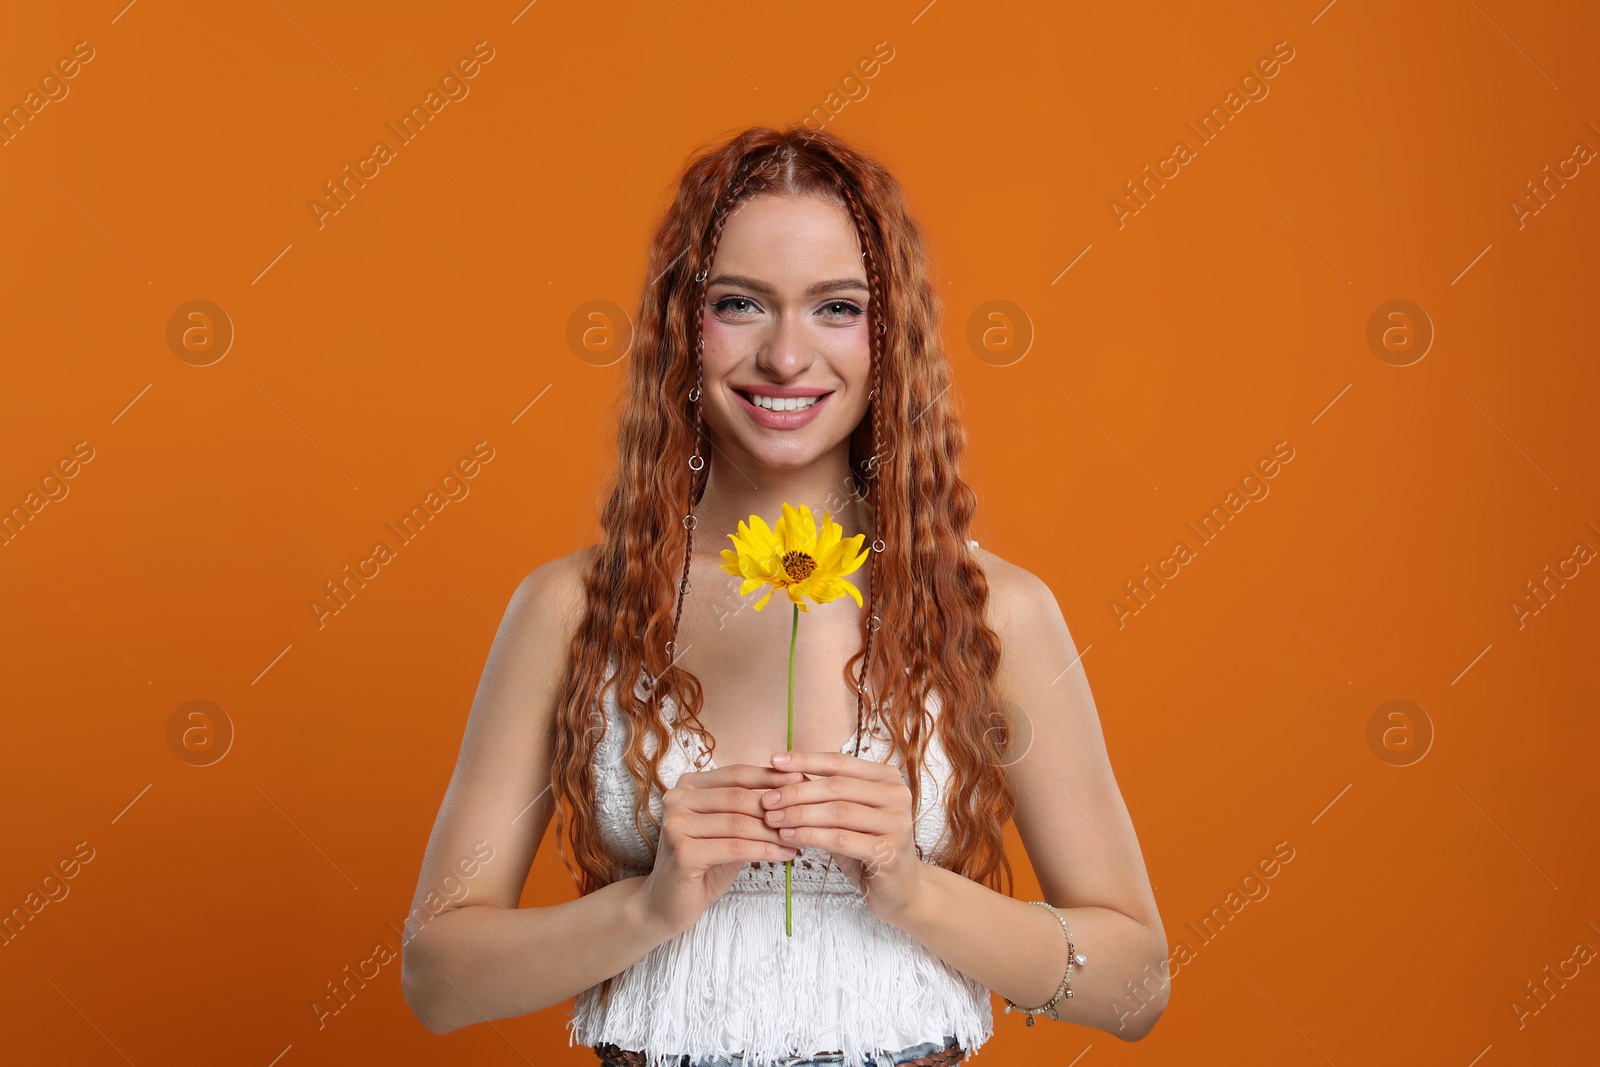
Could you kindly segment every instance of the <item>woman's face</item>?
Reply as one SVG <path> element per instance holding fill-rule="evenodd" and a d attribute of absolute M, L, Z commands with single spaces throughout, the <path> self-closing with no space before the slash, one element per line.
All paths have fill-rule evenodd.
<path fill-rule="evenodd" d="M 858 235 L 844 207 L 819 198 L 760 195 L 735 206 L 724 227 L 707 281 L 707 305 L 702 312 L 702 414 L 713 440 L 736 458 L 771 468 L 802 468 L 835 449 L 860 424 L 868 408 L 870 356 L 867 282 Z"/>

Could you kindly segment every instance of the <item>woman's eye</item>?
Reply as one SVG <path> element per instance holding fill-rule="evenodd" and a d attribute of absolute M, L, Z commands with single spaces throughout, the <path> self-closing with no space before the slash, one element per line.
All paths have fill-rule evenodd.
<path fill-rule="evenodd" d="M 718 312 L 736 315 L 753 314 L 758 308 L 753 300 L 739 296 L 727 296 L 715 302 L 712 306 Z M 822 305 L 822 311 L 826 317 L 849 318 L 864 315 L 863 309 L 849 300 L 835 300 Z"/>

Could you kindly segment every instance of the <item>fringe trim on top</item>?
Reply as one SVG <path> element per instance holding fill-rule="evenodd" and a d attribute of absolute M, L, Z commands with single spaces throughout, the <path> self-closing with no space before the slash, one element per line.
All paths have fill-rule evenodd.
<path fill-rule="evenodd" d="M 678 1067 L 679 1057 L 742 1054 L 745 1067 L 777 1067 L 785 1059 L 842 1050 L 850 1062 L 954 1034 L 969 1055 L 994 1034 L 989 989 L 943 962 L 903 930 L 872 915 L 861 895 L 827 893 L 794 900 L 794 936 L 785 935 L 783 894 L 729 892 L 712 904 L 693 927 L 672 937 L 615 977 L 607 1004 L 600 1004 L 597 984 L 579 994 L 569 1022 L 569 1045 L 608 1043 L 647 1054 L 647 1067 Z"/>

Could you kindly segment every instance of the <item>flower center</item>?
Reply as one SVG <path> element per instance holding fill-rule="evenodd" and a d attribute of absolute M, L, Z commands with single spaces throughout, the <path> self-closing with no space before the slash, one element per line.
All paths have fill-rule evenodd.
<path fill-rule="evenodd" d="M 816 570 L 816 561 L 806 553 L 798 551 L 791 551 L 782 556 L 782 564 L 786 574 L 794 582 L 799 582 L 804 580 Z"/>

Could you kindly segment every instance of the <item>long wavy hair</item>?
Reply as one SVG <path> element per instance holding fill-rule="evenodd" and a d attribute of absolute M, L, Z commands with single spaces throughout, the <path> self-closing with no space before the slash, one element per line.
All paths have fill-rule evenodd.
<path fill-rule="evenodd" d="M 872 388 L 867 416 L 850 439 L 850 491 L 866 502 L 872 525 L 869 598 L 860 617 L 861 648 L 843 665 L 844 682 L 858 692 L 858 752 L 869 695 L 909 778 L 914 811 L 921 811 L 920 777 L 930 730 L 936 729 L 953 774 L 944 798 L 947 826 L 939 864 L 1011 896 L 1011 869 L 1003 848 L 1003 829 L 1017 805 L 1003 765 L 1010 735 L 993 686 L 1002 646 L 984 620 L 989 585 L 967 542 L 977 497 L 958 474 L 966 436 L 950 394 L 950 371 L 938 331 L 940 307 L 920 233 L 898 183 L 884 167 L 826 131 L 748 129 L 692 158 L 682 173 L 674 200 L 652 237 L 619 427 L 616 472 L 602 516 L 603 539 L 586 570 L 584 612 L 572 639 L 570 664 L 558 691 L 551 781 L 560 855 L 584 895 L 614 881 L 618 873 L 598 834 L 592 754 L 606 727 L 599 702 L 608 685 L 628 726 L 622 762 L 636 786 L 634 820 L 642 838 L 659 845 L 659 822 L 648 808 L 649 789 L 664 789 L 658 765 L 669 737 L 661 702 L 670 694 L 681 712 L 675 726 L 694 732 L 709 751 L 715 745 L 698 720 L 703 698 L 699 680 L 673 657 L 695 532 L 693 510 L 704 490 L 712 458 L 704 447 L 699 414 L 699 358 L 707 277 L 726 221 L 739 204 L 761 195 L 818 196 L 846 208 L 859 236 L 868 283 Z M 926 706 L 934 691 L 941 702 L 937 722 Z"/>

